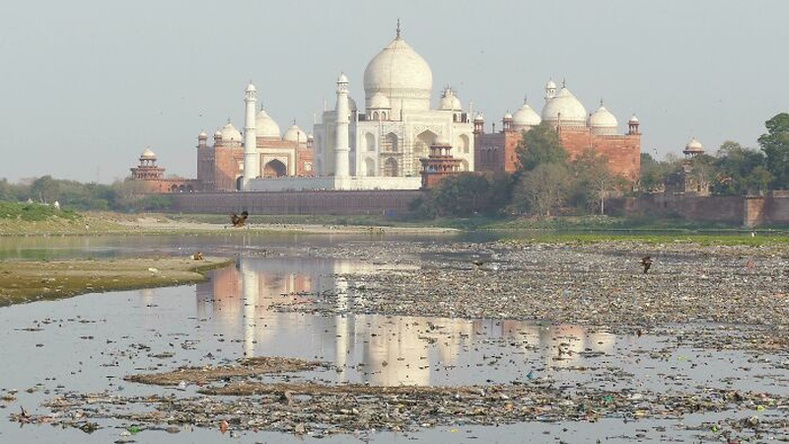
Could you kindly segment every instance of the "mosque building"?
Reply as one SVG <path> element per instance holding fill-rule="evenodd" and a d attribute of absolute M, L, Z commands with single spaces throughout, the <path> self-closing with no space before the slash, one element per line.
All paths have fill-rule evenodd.
<path fill-rule="evenodd" d="M 257 109 L 257 90 L 251 82 L 245 92 L 246 118 L 243 138 L 240 131 L 229 121 L 213 134 L 213 144 L 209 144 L 207 135 L 204 131 L 198 135 L 197 158 L 197 180 L 200 184 L 199 191 L 235 191 L 244 189 L 244 185 L 248 180 L 258 178 L 272 178 L 288 176 L 307 176 L 312 174 L 312 139 L 294 123 L 281 135 L 279 124 L 262 108 Z"/>
<path fill-rule="evenodd" d="M 638 180 L 640 172 L 640 139 L 639 122 L 635 115 L 628 120 L 628 132 L 620 135 L 618 120 L 603 104 L 602 99 L 599 107 L 594 113 L 588 114 L 584 106 L 569 90 L 564 83 L 559 91 L 554 81 L 550 80 L 545 87 L 545 102 L 540 116 L 525 100 L 522 106 L 513 114 L 506 113 L 502 120 L 501 130 L 496 133 L 494 125 L 492 133 L 485 133 L 485 122 L 483 114 L 478 114 L 474 119 L 475 146 L 477 147 L 475 164 L 477 171 L 490 173 L 515 172 L 518 167 L 516 148 L 522 137 L 523 131 L 528 131 L 545 120 L 557 131 L 560 141 L 572 159 L 592 148 L 597 154 L 605 157 L 610 171 L 625 178 L 634 185 Z"/>

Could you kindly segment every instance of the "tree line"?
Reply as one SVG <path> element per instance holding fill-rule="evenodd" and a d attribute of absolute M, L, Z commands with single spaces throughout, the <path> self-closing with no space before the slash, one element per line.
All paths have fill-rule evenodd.
<path fill-rule="evenodd" d="M 607 159 L 590 149 L 571 160 L 561 143 L 555 129 L 545 122 L 525 133 L 516 148 L 519 165 L 516 172 L 488 177 L 473 173 L 465 173 L 445 178 L 426 196 L 414 202 L 412 208 L 417 216 L 425 218 L 446 217 L 466 217 L 477 214 L 496 215 L 519 214 L 542 216 L 551 216 L 561 214 L 605 214 L 605 199 L 615 196 L 633 196 L 641 193 L 660 192 L 671 179 L 684 171 L 697 176 L 698 181 L 709 185 L 709 193 L 715 195 L 752 195 L 778 189 L 789 189 L 789 113 L 779 113 L 765 123 L 767 132 L 758 138 L 759 149 L 745 147 L 736 142 L 727 141 L 722 144 L 715 155 L 701 154 L 688 159 L 670 155 L 664 160 L 657 160 L 647 153 L 641 153 L 641 168 L 639 181 L 632 185 L 624 177 L 613 175 L 607 168 Z"/>
<path fill-rule="evenodd" d="M 131 180 L 119 181 L 109 185 L 94 183 L 83 183 L 71 180 L 56 179 L 49 175 L 45 175 L 29 182 L 11 183 L 6 178 L 0 179 L 0 201 L 13 202 L 30 202 L 47 205 L 57 205 L 65 209 L 79 211 L 93 210 L 127 212 L 164 210 L 170 207 L 172 201 L 165 195 L 158 195 L 140 196 L 138 184 Z"/>

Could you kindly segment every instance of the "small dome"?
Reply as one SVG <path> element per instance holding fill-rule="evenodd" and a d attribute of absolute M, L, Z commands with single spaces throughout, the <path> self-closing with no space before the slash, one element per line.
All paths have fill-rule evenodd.
<path fill-rule="evenodd" d="M 205 131 L 201 131 L 198 136 L 198 140 L 206 140 L 208 136 L 207 135 Z"/>
<path fill-rule="evenodd" d="M 639 123 L 639 121 L 635 114 L 633 114 L 629 120 L 628 123 L 633 124 Z"/>
<path fill-rule="evenodd" d="M 545 86 L 545 89 L 555 89 L 557 86 L 555 82 L 551 79 L 549 79 Z"/>
<path fill-rule="evenodd" d="M 279 139 L 281 137 L 280 128 L 276 121 L 272 118 L 261 108 L 256 117 L 256 137 L 275 138 Z"/>
<path fill-rule="evenodd" d="M 536 126 L 540 124 L 542 120 L 538 114 L 524 101 L 524 102 L 520 109 L 513 114 L 513 125 L 515 129 L 523 129 L 527 127 L 531 127 Z"/>
<path fill-rule="evenodd" d="M 704 151 L 702 144 L 694 137 L 688 143 L 685 148 L 684 152 L 698 153 Z"/>
<path fill-rule="evenodd" d="M 503 117 L 503 120 L 511 120 L 513 119 L 513 115 L 511 113 L 507 112 Z"/>
<path fill-rule="evenodd" d="M 242 140 L 241 134 L 234 126 L 231 122 L 226 123 L 220 130 L 223 142 L 241 142 Z"/>
<path fill-rule="evenodd" d="M 141 160 L 146 159 L 156 160 L 156 156 L 154 152 L 149 149 L 145 149 L 142 153 L 140 157 Z"/>
<path fill-rule="evenodd" d="M 295 142 L 299 142 L 299 143 L 307 141 L 307 134 L 303 131 L 294 123 L 285 133 L 283 137 L 283 141 Z"/>
<path fill-rule="evenodd" d="M 450 146 L 450 143 L 448 139 L 443 135 L 437 135 L 433 143 L 433 145 L 447 146 Z"/>
<path fill-rule="evenodd" d="M 474 119 L 475 122 L 484 122 L 484 116 L 482 113 L 478 113 Z"/>
<path fill-rule="evenodd" d="M 391 108 L 389 100 L 383 93 L 378 92 L 372 96 L 370 100 L 370 109 L 389 109 Z"/>
<path fill-rule="evenodd" d="M 255 92 L 256 90 L 255 86 L 250 82 L 247 87 L 246 90 L 246 92 Z"/>
<path fill-rule="evenodd" d="M 586 126 L 587 118 L 587 114 L 585 108 L 571 92 L 564 86 L 553 98 L 549 99 L 542 111 L 542 119 L 557 124 L 561 123 L 562 126 Z"/>
<path fill-rule="evenodd" d="M 349 108 L 350 111 L 357 111 L 358 109 L 356 101 L 352 98 L 353 97 L 348 96 Z"/>
<path fill-rule="evenodd" d="M 589 119 L 589 125 L 596 134 L 616 134 L 618 126 L 618 122 L 615 116 L 606 109 L 601 102 L 601 104 L 597 111 L 592 114 Z"/>
<path fill-rule="evenodd" d="M 343 73 L 342 72 L 338 78 L 337 83 L 349 83 L 348 77 Z"/>
<path fill-rule="evenodd" d="M 312 133 L 309 133 L 307 136 L 307 140 L 314 140 L 314 137 Z"/>
<path fill-rule="evenodd" d="M 451 88 L 447 87 L 442 94 L 441 101 L 440 99 L 439 109 L 443 110 L 462 111 L 462 104 L 459 99 Z"/>
<path fill-rule="evenodd" d="M 214 139 L 222 139 L 222 132 L 219 130 L 217 130 L 214 134 Z"/>

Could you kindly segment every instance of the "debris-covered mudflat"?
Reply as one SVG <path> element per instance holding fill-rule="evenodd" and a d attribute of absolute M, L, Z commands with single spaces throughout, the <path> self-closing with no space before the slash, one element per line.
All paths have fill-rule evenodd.
<path fill-rule="evenodd" d="M 242 261 L 239 274 L 248 279 L 232 285 L 222 278 L 211 295 L 215 318 L 243 322 L 245 331 L 230 342 L 254 348 L 261 332 L 270 335 L 287 330 L 294 351 L 316 339 L 314 360 L 289 356 L 288 345 L 266 345 L 279 354 L 250 358 L 222 355 L 225 345 L 207 352 L 189 333 L 154 333 L 170 344 L 164 353 L 127 337 L 133 351 L 113 350 L 110 361 L 131 361 L 122 384 L 91 392 L 67 385 L 54 390 L 36 413 L 15 404 L 18 392 L 2 389 L 10 420 L 24 424 L 52 424 L 90 432 L 109 427 L 116 428 L 119 442 L 132 442 L 141 431 L 190 432 L 204 429 L 237 436 L 265 431 L 320 438 L 376 432 L 416 433 L 427 428 L 549 423 L 590 425 L 599 421 L 638 422 L 640 432 L 616 439 L 690 439 L 715 442 L 789 440 L 789 300 L 787 294 L 789 258 L 781 247 L 703 246 L 682 242 L 658 245 L 624 241 L 592 244 L 519 242 L 455 243 L 389 241 L 271 249 L 250 265 Z M 289 292 L 224 295 L 228 288 L 264 288 L 263 282 L 281 282 L 282 274 L 266 281 L 266 262 L 287 256 L 351 262 L 321 276 L 334 284 L 291 287 Z M 493 326 L 516 325 L 514 333 L 493 334 L 475 321 L 483 318 Z M 354 362 L 348 334 L 364 346 L 362 361 Z M 177 358 L 194 350 L 203 354 L 198 358 Z M 452 380 L 474 373 L 474 383 Z M 375 383 L 395 373 L 397 383 Z M 642 258 L 650 255 L 652 265 L 645 273 Z M 197 331 L 206 330 L 205 319 L 195 321 Z M 213 339 L 226 345 L 225 336 L 215 334 Z M 361 380 L 345 377 L 353 371 L 362 376 Z M 302 275 L 293 271 L 292 283 Z"/>

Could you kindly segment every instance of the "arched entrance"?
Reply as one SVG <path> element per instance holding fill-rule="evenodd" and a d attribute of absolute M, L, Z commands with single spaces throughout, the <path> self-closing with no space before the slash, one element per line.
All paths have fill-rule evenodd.
<path fill-rule="evenodd" d="M 243 176 L 239 176 L 236 180 L 236 189 L 237 191 L 241 191 L 243 188 Z"/>
<path fill-rule="evenodd" d="M 274 159 L 266 164 L 263 170 L 263 177 L 281 177 L 287 175 L 287 168 L 285 164 L 279 160 Z"/>

